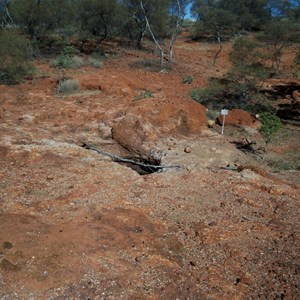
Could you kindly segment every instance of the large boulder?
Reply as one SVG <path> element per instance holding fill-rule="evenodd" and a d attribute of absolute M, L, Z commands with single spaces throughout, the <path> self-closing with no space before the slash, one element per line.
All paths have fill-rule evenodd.
<path fill-rule="evenodd" d="M 225 120 L 226 121 L 226 125 L 231 125 L 244 127 L 253 127 L 255 128 L 259 126 L 259 122 L 255 116 L 243 110 L 239 109 L 232 109 L 234 110 L 230 110 Z M 222 117 L 221 115 L 217 117 L 217 123 L 222 126 L 223 119 L 223 115 Z"/>
<path fill-rule="evenodd" d="M 127 110 L 124 116 L 115 120 L 112 129 L 113 138 L 121 145 L 130 151 L 136 154 L 148 156 L 151 151 L 156 149 L 163 139 L 171 136 L 182 137 L 200 133 L 202 129 L 207 126 L 206 113 L 205 107 L 192 100 L 185 100 L 179 99 L 167 100 L 161 99 L 150 98 L 134 102 Z"/>

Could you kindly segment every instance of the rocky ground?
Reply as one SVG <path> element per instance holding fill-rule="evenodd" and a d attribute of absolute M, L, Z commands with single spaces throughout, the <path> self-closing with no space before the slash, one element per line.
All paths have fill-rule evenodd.
<path fill-rule="evenodd" d="M 236 144 L 247 139 L 256 140 L 258 149 L 263 140 L 255 127 L 226 127 L 224 137 L 220 133 L 220 127 L 207 128 L 204 107 L 189 100 L 189 92 L 192 88 L 205 85 L 209 77 L 222 75 L 229 67 L 228 56 L 230 45 L 226 45 L 216 67 L 210 63 L 218 45 L 191 43 L 181 37 L 176 49 L 177 61 L 172 71 L 154 72 L 137 66 L 140 61 L 151 58 L 153 54 L 122 48 L 107 58 L 100 69 L 85 68 L 63 72 L 53 69 L 43 60 L 38 65 L 38 77 L 13 87 L 0 86 L 0 298 L 4 300 L 17 299 L 256 299 L 300 299 L 300 236 L 299 169 L 272 173 L 263 156 L 279 161 L 291 158 L 290 162 L 299 165 L 299 127 L 289 125 L 283 128 L 266 154 L 258 152 L 250 155 L 237 148 Z M 113 154 L 150 163 L 157 162 L 161 165 L 179 167 L 163 169 L 156 173 L 141 175 L 127 165 L 117 162 L 88 148 L 88 144 Z M 64 76 L 78 79 L 82 89 L 75 94 L 66 96 L 57 95 L 57 83 Z M 153 97 L 142 99 L 136 97 L 146 90 L 151 91 Z M 192 75 L 195 80 L 190 84 L 182 84 L 182 77 Z M 238 172 L 226 166 L 251 166 Z"/>

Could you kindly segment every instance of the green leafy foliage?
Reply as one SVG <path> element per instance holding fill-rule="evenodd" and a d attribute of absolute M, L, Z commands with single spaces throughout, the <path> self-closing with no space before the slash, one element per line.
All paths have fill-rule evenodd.
<path fill-rule="evenodd" d="M 69 45 L 65 47 L 64 47 L 61 53 L 62 56 L 73 57 L 80 52 L 73 46 Z"/>
<path fill-rule="evenodd" d="M 270 75 L 270 71 L 269 67 L 264 64 L 268 58 L 268 56 L 264 49 L 264 45 L 257 41 L 252 38 L 246 37 L 242 37 L 235 40 L 233 44 L 233 49 L 230 55 L 230 59 L 233 65 L 232 73 L 236 74 L 240 77 L 253 76 L 257 79 L 265 79 Z"/>
<path fill-rule="evenodd" d="M 72 57 L 60 55 L 59 57 L 51 61 L 50 65 L 53 67 L 69 69 L 75 69 L 84 66 L 84 62 L 83 59 L 77 56 Z"/>
<path fill-rule="evenodd" d="M 235 40 L 230 57 L 232 64 L 231 70 L 224 76 L 218 79 L 211 79 L 207 87 L 193 90 L 191 94 L 192 99 L 196 100 L 211 109 L 218 109 L 225 108 L 230 109 L 237 108 L 242 109 L 254 114 L 265 112 L 273 113 L 273 109 L 264 95 L 260 94 L 259 82 L 264 79 L 270 77 L 272 73 L 272 69 L 267 60 L 268 56 L 264 47 L 263 44 L 251 37 L 242 37 Z"/>
<path fill-rule="evenodd" d="M 207 108 L 215 110 L 219 110 L 223 108 L 232 109 L 237 108 L 245 110 L 251 113 L 255 114 L 259 113 L 263 111 L 273 111 L 272 107 L 268 103 L 264 96 L 258 93 L 258 89 L 255 83 L 250 80 L 248 81 L 239 81 L 229 76 L 227 77 L 229 78 L 215 79 L 210 80 L 208 86 L 204 88 L 197 88 L 191 91 L 191 98 L 196 101 L 206 106 Z"/>
<path fill-rule="evenodd" d="M 227 39 L 231 37 L 236 31 L 236 24 L 237 20 L 235 15 L 228 11 L 220 8 L 210 7 L 207 6 L 202 9 L 201 14 L 201 19 L 195 25 L 195 29 L 194 38 L 205 37 L 215 40 L 218 35 L 223 39 Z"/>
<path fill-rule="evenodd" d="M 75 69 L 84 66 L 84 62 L 82 58 L 74 55 L 79 52 L 72 46 L 66 46 L 62 51 L 58 58 L 55 59 L 51 61 L 50 65 L 53 67 L 69 69 Z"/>
<path fill-rule="evenodd" d="M 280 118 L 273 114 L 268 112 L 264 113 L 263 112 L 260 116 L 260 120 L 262 124 L 262 126 L 260 129 L 261 132 L 265 137 L 267 141 L 267 143 L 270 142 L 271 139 L 276 131 L 281 127 L 281 123 Z"/>
<path fill-rule="evenodd" d="M 0 83 L 9 84 L 15 84 L 19 82 L 25 78 L 34 74 L 34 69 L 33 65 L 31 61 L 30 52 L 30 41 L 23 35 L 19 32 L 10 30 L 11 31 L 0 32 Z"/>

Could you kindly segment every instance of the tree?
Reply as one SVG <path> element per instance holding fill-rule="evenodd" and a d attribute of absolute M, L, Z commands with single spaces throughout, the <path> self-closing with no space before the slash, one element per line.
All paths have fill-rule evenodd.
<path fill-rule="evenodd" d="M 9 84 L 15 84 L 21 81 L 25 77 L 33 74 L 33 67 L 30 61 L 29 53 L 28 49 L 30 45 L 30 41 L 23 35 L 16 31 L 12 30 L 0 31 L 0 83 Z"/>
<path fill-rule="evenodd" d="M 114 36 L 116 31 L 114 24 L 116 24 L 117 0 L 80 0 L 78 1 L 80 13 L 81 28 L 85 31 L 89 32 L 93 36 L 98 38 L 99 42 Z"/>
<path fill-rule="evenodd" d="M 192 7 L 192 11 L 193 15 L 197 17 L 197 21 L 201 21 L 208 10 L 213 9 L 222 9 L 224 13 L 226 11 L 236 18 L 235 25 L 237 30 L 246 30 L 250 31 L 254 30 L 258 30 L 263 23 L 269 18 L 269 13 L 266 9 L 267 2 L 268 0 L 223 0 L 195 0 Z M 222 14 L 218 16 L 222 18 Z"/>
<path fill-rule="evenodd" d="M 270 16 L 267 10 L 266 11 L 266 6 L 269 0 L 250 0 L 252 1 L 246 0 L 220 0 L 218 4 L 219 8 L 227 10 L 233 14 L 237 17 L 237 23 L 240 29 L 243 30 L 251 31 L 255 30 L 259 30 L 264 23 L 268 20 Z"/>
<path fill-rule="evenodd" d="M 164 57 L 165 51 L 163 43 L 160 41 L 167 37 L 169 31 L 170 33 L 170 42 L 169 46 L 170 54 L 170 63 L 174 63 L 174 46 L 178 33 L 183 21 L 185 14 L 185 8 L 188 2 L 189 1 L 183 0 L 174 0 L 156 1 L 158 0 L 146 1 L 140 0 L 140 5 L 147 28 L 156 46 L 160 50 L 161 66 L 162 68 L 164 64 Z"/>
<path fill-rule="evenodd" d="M 124 12 L 122 23 L 125 25 L 123 29 L 128 35 L 130 40 L 134 40 L 137 48 L 140 49 L 142 48 L 142 42 L 147 29 L 147 26 L 143 11 L 142 10 L 139 0 L 125 0 L 120 2 Z"/>
<path fill-rule="evenodd" d="M 290 42 L 295 41 L 297 42 L 300 28 L 296 24 L 289 21 L 290 20 L 273 19 L 264 25 L 260 38 L 265 44 L 267 49 L 269 49 L 271 61 L 272 61 L 272 66 L 276 71 L 279 67 L 283 50 Z"/>
<path fill-rule="evenodd" d="M 36 39 L 56 29 L 66 26 L 66 22 L 71 20 L 67 18 L 70 14 L 71 9 L 70 8 L 71 2 L 68 0 L 12 0 L 8 3 L 12 18 L 17 25 L 28 33 L 32 39 Z"/>
<path fill-rule="evenodd" d="M 222 47 L 222 40 L 231 37 L 236 31 L 235 25 L 237 20 L 236 16 L 230 12 L 224 9 L 205 6 L 202 10 L 201 15 L 201 19 L 197 23 L 196 32 L 197 36 L 211 36 L 217 41 L 219 45 L 219 49 L 215 55 L 212 63 L 215 64 L 219 54 L 221 53 Z"/>
<path fill-rule="evenodd" d="M 13 21 L 8 9 L 8 4 L 9 0 L 0 0 L 0 25 L 3 30 L 6 30 L 6 27 L 13 24 Z"/>

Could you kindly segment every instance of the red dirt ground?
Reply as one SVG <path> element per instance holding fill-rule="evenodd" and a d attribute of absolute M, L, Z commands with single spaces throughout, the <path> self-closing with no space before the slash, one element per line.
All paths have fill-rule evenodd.
<path fill-rule="evenodd" d="M 113 125 L 135 101 L 135 96 L 146 90 L 152 91 L 154 99 L 188 99 L 190 90 L 205 85 L 210 76 L 222 76 L 230 66 L 228 59 L 230 44 L 226 44 L 216 67 L 210 64 L 218 45 L 191 42 L 182 36 L 176 46 L 176 63 L 171 71 L 156 72 L 134 67 L 137 61 L 154 58 L 151 53 L 127 49 L 117 48 L 115 54 L 108 57 L 100 69 L 84 68 L 63 72 L 50 68 L 45 61 L 38 63 L 38 77 L 13 87 L 0 86 L 0 296 L 1 300 L 20 299 L 267 299 L 300 299 L 300 234 L 299 171 L 288 171 L 272 174 L 263 162 L 238 150 L 232 142 L 250 136 L 261 141 L 259 133 L 250 127 L 240 131 L 236 128 L 226 128 L 227 135 L 221 136 L 219 127 L 204 129 L 197 134 L 164 136 L 158 145 L 163 164 L 178 165 L 182 167 L 142 176 L 131 169 L 95 152 L 81 147 L 83 143 L 92 144 L 118 156 L 124 152 L 109 133 Z M 63 76 L 77 79 L 81 85 L 80 93 L 60 97 L 56 92 L 57 81 Z M 299 130 L 290 134 L 289 145 L 283 137 L 270 147 L 276 155 L 299 150 Z M 228 164 L 257 166 L 240 172 L 223 169 Z M 191 84 L 182 84 L 182 78 L 189 75 L 195 78 Z M 293 49 L 285 54 L 286 65 L 291 64 Z"/>

